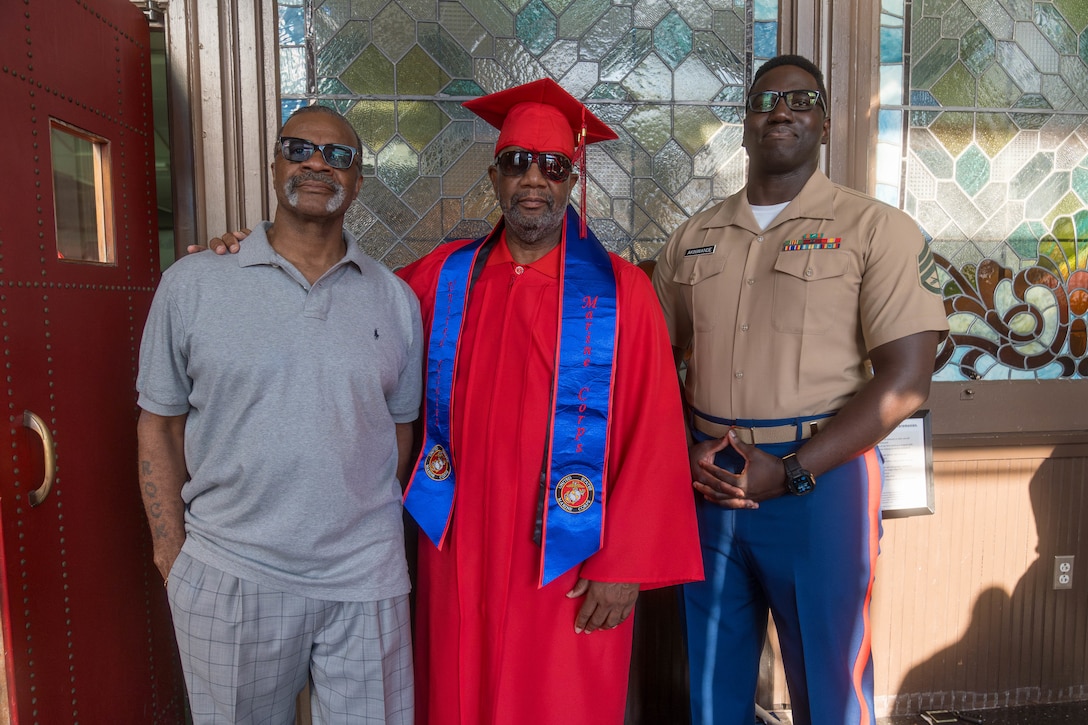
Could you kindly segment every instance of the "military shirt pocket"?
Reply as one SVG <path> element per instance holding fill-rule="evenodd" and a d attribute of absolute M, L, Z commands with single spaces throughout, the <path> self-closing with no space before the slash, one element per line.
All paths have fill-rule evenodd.
<path fill-rule="evenodd" d="M 848 255 L 837 250 L 781 251 L 776 260 L 772 312 L 774 330 L 780 332 L 794 334 L 824 334 L 836 319 L 841 319 L 843 305 L 856 305 L 856 293 L 852 298 L 850 286 L 844 276 L 849 262 Z"/>
<path fill-rule="evenodd" d="M 721 274 L 725 267 L 726 255 L 720 251 L 716 254 L 707 254 L 684 257 L 678 265 L 674 273 L 673 282 L 685 289 L 688 296 L 688 303 L 695 331 L 704 332 L 714 329 L 716 322 L 721 316 L 719 312 L 723 303 L 725 292 L 723 288 L 724 280 Z"/>

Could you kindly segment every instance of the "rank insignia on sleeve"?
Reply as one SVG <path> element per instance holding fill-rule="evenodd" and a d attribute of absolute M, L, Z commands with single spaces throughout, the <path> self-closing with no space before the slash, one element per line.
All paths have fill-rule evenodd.
<path fill-rule="evenodd" d="M 938 295 L 942 294 L 938 269 L 937 265 L 928 243 L 926 243 L 918 258 L 920 283 L 925 289 Z"/>
<path fill-rule="evenodd" d="M 782 251 L 798 251 L 832 249 L 838 249 L 841 244 L 841 238 L 835 237 L 824 237 L 817 233 L 804 234 L 799 240 L 789 240 L 783 243 Z"/>
<path fill-rule="evenodd" d="M 557 484 L 555 488 L 555 500 L 561 508 L 569 513 L 579 513 L 584 511 L 592 505 L 594 498 L 594 488 L 592 482 L 582 474 L 573 473 L 563 477 Z"/>
<path fill-rule="evenodd" d="M 425 470 L 428 477 L 434 480 L 439 481 L 448 478 L 451 472 L 451 466 L 449 458 L 446 452 L 441 445 L 435 445 L 427 455 L 425 461 Z"/>

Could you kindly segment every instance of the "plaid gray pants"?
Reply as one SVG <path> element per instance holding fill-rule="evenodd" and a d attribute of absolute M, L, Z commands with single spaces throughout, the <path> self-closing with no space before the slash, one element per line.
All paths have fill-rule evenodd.
<path fill-rule="evenodd" d="M 296 696 L 309 682 L 312 689 L 311 706 L 314 724 L 412 725 L 413 717 L 413 686 L 409 604 L 407 595 L 373 602 L 330 602 L 279 592 L 225 573 L 182 553 L 170 572 L 168 593 L 194 724 L 293 724 Z"/>

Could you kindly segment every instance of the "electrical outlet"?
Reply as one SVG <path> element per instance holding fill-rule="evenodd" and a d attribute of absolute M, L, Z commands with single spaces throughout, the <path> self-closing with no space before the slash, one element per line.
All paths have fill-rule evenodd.
<path fill-rule="evenodd" d="M 1072 589 L 1074 556 L 1068 555 L 1066 556 L 1055 556 L 1054 577 L 1053 587 L 1055 590 L 1060 589 Z"/>

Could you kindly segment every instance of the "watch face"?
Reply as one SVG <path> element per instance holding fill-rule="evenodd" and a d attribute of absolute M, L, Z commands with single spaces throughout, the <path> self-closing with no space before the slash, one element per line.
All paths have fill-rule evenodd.
<path fill-rule="evenodd" d="M 790 486 L 791 492 L 795 495 L 804 495 L 815 489 L 815 481 L 811 474 L 806 471 L 800 475 L 790 480 Z"/>

